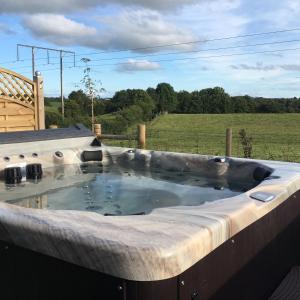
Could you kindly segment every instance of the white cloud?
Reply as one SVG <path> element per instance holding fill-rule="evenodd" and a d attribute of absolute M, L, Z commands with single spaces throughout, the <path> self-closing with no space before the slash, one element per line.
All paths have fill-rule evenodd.
<path fill-rule="evenodd" d="M 53 14 L 42 14 L 28 15 L 24 17 L 23 22 L 24 26 L 36 37 L 43 39 L 54 44 L 68 46 L 83 46 L 106 50 L 114 50 L 150 47 L 154 45 L 169 44 L 179 43 L 193 40 L 195 39 L 192 33 L 186 30 L 178 28 L 175 24 L 165 21 L 160 14 L 149 10 L 139 10 L 132 12 L 126 11 L 114 16 L 106 17 L 99 20 L 101 28 L 97 29 L 69 19 L 61 15 Z M 191 49 L 193 45 L 180 45 L 172 47 L 174 49 Z M 161 49 L 157 48 L 155 49 L 142 49 L 138 52 L 153 52 Z"/>
<path fill-rule="evenodd" d="M 299 23 L 298 21 L 300 13 L 300 4 L 299 0 L 289 0 L 281 1 L 268 0 L 264 1 L 260 1 L 257 5 L 255 5 L 249 13 L 252 17 L 253 24 L 263 24 L 264 28 L 268 30 L 272 30 L 288 28 L 298 27 Z"/>
<path fill-rule="evenodd" d="M 150 47 L 154 45 L 160 45 L 180 43 L 190 41 L 196 39 L 190 31 L 180 28 L 173 23 L 164 20 L 161 14 L 148 10 L 138 10 L 136 11 L 125 11 L 116 16 L 108 17 L 101 20 L 106 26 L 105 33 L 101 34 L 103 38 L 95 43 L 97 48 L 102 48 L 107 49 L 114 48 L 121 49 Z M 180 45 L 172 48 L 181 49 L 191 49 L 192 45 Z M 150 52 L 148 50 L 144 52 Z"/>
<path fill-rule="evenodd" d="M 49 14 L 37 14 L 35 15 L 29 15 L 24 18 L 23 21 L 24 26 L 31 31 L 32 34 L 37 37 L 48 41 L 55 44 L 62 45 L 70 45 L 74 44 L 76 40 L 81 41 L 81 43 L 87 42 L 91 38 L 95 37 L 97 34 L 97 29 L 87 26 L 82 23 L 76 22 L 69 19 L 61 15 Z"/>
<path fill-rule="evenodd" d="M 204 38 L 215 38 L 227 36 L 232 36 L 242 34 L 246 31 L 246 28 L 250 20 L 248 16 L 240 13 L 238 10 L 242 7 L 242 0 L 215 0 L 213 1 L 205 1 L 183 9 L 180 14 L 173 16 L 173 19 L 176 20 L 177 24 L 183 24 L 196 32 Z M 223 40 L 221 44 L 225 44 Z M 170 18 L 172 21 L 172 15 Z"/>
<path fill-rule="evenodd" d="M 160 69 L 160 65 L 158 63 L 149 61 L 147 60 L 137 60 L 129 59 L 127 62 L 119 64 L 116 69 L 119 72 L 127 72 L 146 71 L 152 71 Z"/>
<path fill-rule="evenodd" d="M 84 0 L 86 1 L 78 0 L 50 0 L 46 1 L 34 0 L 0 0 L 0 13 L 17 13 L 21 14 L 26 13 L 61 13 L 72 12 L 92 8 L 99 6 L 114 4 L 125 6 L 132 6 L 139 7 L 148 8 L 156 10 L 171 10 L 179 8 L 193 3 L 197 3 L 197 0 Z"/>

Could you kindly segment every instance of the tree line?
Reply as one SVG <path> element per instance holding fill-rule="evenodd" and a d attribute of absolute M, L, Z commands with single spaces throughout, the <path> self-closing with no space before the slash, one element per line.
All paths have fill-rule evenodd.
<path fill-rule="evenodd" d="M 111 99 L 103 99 L 96 97 L 94 104 L 94 111 L 97 122 L 101 122 L 108 132 L 119 132 L 125 130 L 134 123 L 149 121 L 158 115 L 167 113 L 202 114 L 250 113 L 296 113 L 300 112 L 300 98 L 280 99 L 251 97 L 247 95 L 243 96 L 231 96 L 221 87 L 208 88 L 191 92 L 185 91 L 176 92 L 170 84 L 166 83 L 159 83 L 156 88 L 148 88 L 147 90 L 137 89 L 130 89 L 118 91 Z M 46 112 L 46 123 L 49 125 L 54 123 L 62 126 L 78 122 L 84 123 L 85 125 L 90 126 L 91 106 L 90 98 L 81 90 L 71 92 L 65 102 L 65 118 L 63 122 L 60 113 L 61 108 L 59 107 L 57 112 L 52 110 Z M 51 106 L 55 98 L 46 98 L 45 101 L 46 106 Z"/>

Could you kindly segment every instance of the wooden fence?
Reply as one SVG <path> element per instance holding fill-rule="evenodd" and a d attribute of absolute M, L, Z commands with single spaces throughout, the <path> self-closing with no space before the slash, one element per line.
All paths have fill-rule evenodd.
<path fill-rule="evenodd" d="M 13 71 L 0 68 L 0 132 L 13 131 L 36 130 L 45 129 L 44 101 L 43 88 L 43 79 L 38 73 L 34 77 L 33 81 Z"/>
<path fill-rule="evenodd" d="M 94 132 L 96 136 L 100 139 L 117 140 L 131 140 L 131 136 L 127 135 L 120 135 L 106 134 L 102 134 L 102 131 L 101 124 L 94 124 Z M 137 127 L 137 132 L 136 139 L 138 146 L 138 148 L 143 149 L 147 148 L 146 147 L 146 125 L 144 124 L 139 124 Z"/>
<path fill-rule="evenodd" d="M 94 132 L 96 136 L 100 139 L 103 139 L 120 141 L 132 140 L 132 136 L 130 135 L 120 135 L 106 134 L 102 134 L 101 124 L 94 124 Z M 146 125 L 144 124 L 140 124 L 137 126 L 137 130 L 136 139 L 138 148 L 142 149 L 146 149 Z M 232 156 L 232 131 L 231 127 L 226 129 L 225 142 L 225 155 L 228 157 Z"/>

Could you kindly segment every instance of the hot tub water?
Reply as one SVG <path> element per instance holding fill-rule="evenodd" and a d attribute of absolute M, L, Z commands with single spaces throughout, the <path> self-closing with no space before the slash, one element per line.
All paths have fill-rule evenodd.
<path fill-rule="evenodd" d="M 84 165 L 80 167 L 82 179 L 74 184 L 61 187 L 58 183 L 70 176 L 76 176 L 75 172 L 70 175 L 59 174 L 54 170 L 47 170 L 46 174 L 58 174 L 53 177 L 54 182 L 54 188 L 50 188 L 42 193 L 37 193 L 35 196 L 14 198 L 10 197 L 6 202 L 27 207 L 48 209 L 55 210 L 70 210 L 91 211 L 106 215 L 118 215 L 147 214 L 156 208 L 178 206 L 197 206 L 209 201 L 232 197 L 242 193 L 254 187 L 259 182 L 228 182 L 224 177 L 209 178 L 201 176 L 195 172 L 181 171 L 169 171 L 158 169 L 135 169 L 117 165 L 103 166 L 100 164 Z M 37 192 L 39 183 L 26 182 L 25 186 L 11 186 L 7 188 L 7 194 L 14 193 L 17 189 L 24 188 L 36 188 Z"/>

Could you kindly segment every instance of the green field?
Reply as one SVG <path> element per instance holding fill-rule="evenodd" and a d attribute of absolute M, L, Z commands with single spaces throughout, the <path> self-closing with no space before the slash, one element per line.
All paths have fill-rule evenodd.
<path fill-rule="evenodd" d="M 45 105 L 45 108 L 46 112 L 56 112 L 56 113 L 58 112 L 60 107 L 61 107 L 61 102 L 59 101 L 51 101 L 51 105 Z"/>
<path fill-rule="evenodd" d="M 169 114 L 157 118 L 147 125 L 147 149 L 197 153 L 203 154 L 224 155 L 225 149 L 225 132 L 228 127 L 233 128 L 233 156 L 243 157 L 243 149 L 239 140 L 238 133 L 241 129 L 245 129 L 248 135 L 253 138 L 253 158 L 292 161 L 300 162 L 300 114 L 224 114 L 214 115 L 188 114 L 190 115 Z M 121 142 L 121 146 L 135 146 L 133 142 Z"/>

